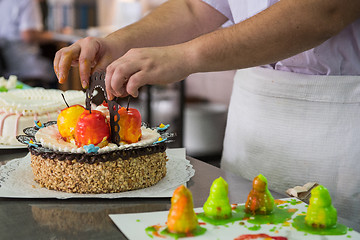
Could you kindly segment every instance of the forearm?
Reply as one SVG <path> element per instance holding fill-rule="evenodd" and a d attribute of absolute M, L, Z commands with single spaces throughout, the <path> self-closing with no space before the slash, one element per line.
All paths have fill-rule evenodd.
<path fill-rule="evenodd" d="M 44 43 L 51 42 L 52 40 L 52 33 L 48 32 L 41 31 L 35 30 L 28 30 L 21 32 L 21 37 L 24 42 L 29 43 Z"/>
<path fill-rule="evenodd" d="M 170 0 L 156 9 L 139 21 L 115 32 L 106 37 L 107 41 L 112 42 L 109 45 L 113 46 L 113 52 L 117 53 L 115 58 L 119 57 L 131 48 L 162 46 L 175 44 L 184 42 L 214 30 L 221 26 L 226 20 L 224 16 L 208 5 L 200 0 Z"/>
<path fill-rule="evenodd" d="M 192 67 L 191 72 L 197 72 L 216 71 L 245 68 L 271 63 L 284 59 L 311 48 L 315 47 L 336 34 L 353 21 L 360 17 L 360 1 L 331 1 L 305 0 L 301 1 L 293 0 L 279 2 L 268 9 L 245 21 L 228 28 L 216 31 L 197 38 L 192 41 L 183 44 L 182 49 L 192 49 L 187 52 L 189 63 Z"/>

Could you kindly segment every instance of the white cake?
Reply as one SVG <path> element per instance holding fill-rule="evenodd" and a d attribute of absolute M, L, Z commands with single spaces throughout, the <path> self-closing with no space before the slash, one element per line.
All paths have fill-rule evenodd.
<path fill-rule="evenodd" d="M 66 105 L 61 95 L 62 92 L 66 100 L 69 105 L 79 104 L 84 106 L 85 100 L 85 94 L 81 91 L 70 90 L 68 91 L 63 91 L 54 89 L 32 88 L 33 89 L 17 90 L 13 90 L 0 93 L 0 144 L 5 145 L 23 145 L 17 141 L 16 136 L 23 134 L 23 129 L 25 128 L 34 126 L 34 121 L 39 121 L 43 123 L 50 121 L 56 121 L 59 113 L 62 109 L 66 108 Z"/>

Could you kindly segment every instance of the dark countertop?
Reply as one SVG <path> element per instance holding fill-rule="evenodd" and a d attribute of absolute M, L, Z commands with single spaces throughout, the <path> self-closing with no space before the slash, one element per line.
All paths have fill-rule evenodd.
<path fill-rule="evenodd" d="M 0 198 L 0 239 L 88 239 L 127 239 L 110 219 L 108 215 L 111 214 L 145 212 L 156 211 L 165 211 L 170 209 L 170 198 L 147 198 L 143 199 L 139 198 L 103 199 L 68 199 L 64 200 L 54 199 L 26 199 Z M 195 174 L 187 184 L 193 195 L 194 207 L 202 207 L 208 196 L 212 181 L 221 176 L 229 183 L 229 197 L 231 203 L 241 203 L 245 202 L 252 185 L 250 181 L 193 158 L 188 157 L 195 170 Z M 27 153 L 27 149 L 17 150 L 4 150 L 0 149 L 0 165 L 14 158 L 24 157 Z M 287 196 L 272 192 L 274 198 L 283 198 Z"/>

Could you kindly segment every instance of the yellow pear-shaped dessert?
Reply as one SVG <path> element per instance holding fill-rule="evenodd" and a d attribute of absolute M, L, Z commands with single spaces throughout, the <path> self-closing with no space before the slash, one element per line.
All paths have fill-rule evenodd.
<path fill-rule="evenodd" d="M 320 185 L 315 187 L 311 192 L 310 202 L 305 219 L 306 224 L 315 228 L 326 228 L 334 226 L 337 222 L 337 210 L 333 206 L 331 202 L 331 198 L 329 192 L 324 186 Z"/>
<path fill-rule="evenodd" d="M 198 226 L 198 220 L 196 215 L 193 209 L 193 200 L 191 192 L 183 185 L 181 185 L 175 190 L 171 199 L 171 207 L 168 215 L 167 224 L 168 231 L 171 233 L 183 233 L 188 234 L 195 230 Z"/>
<path fill-rule="evenodd" d="M 226 181 L 221 177 L 220 177 L 213 181 L 211 188 L 209 196 L 203 207 L 204 212 L 207 217 L 210 217 L 216 219 L 226 219 L 231 217 L 232 215 L 232 211 L 228 196 L 228 185 Z"/>
<path fill-rule="evenodd" d="M 270 214 L 273 210 L 275 205 L 274 200 L 269 190 L 268 189 L 268 184 L 267 180 L 263 175 L 259 174 L 258 176 L 254 178 L 253 183 L 253 187 L 248 196 L 245 206 L 245 212 L 253 214 L 253 215 L 258 214 L 263 215 Z"/>

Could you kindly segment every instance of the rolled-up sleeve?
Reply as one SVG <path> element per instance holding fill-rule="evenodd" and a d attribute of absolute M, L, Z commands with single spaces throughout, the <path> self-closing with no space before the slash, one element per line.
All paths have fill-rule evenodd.
<path fill-rule="evenodd" d="M 204 0 L 202 1 L 208 4 L 217 10 L 225 16 L 233 23 L 234 23 L 233 15 L 232 14 L 228 0 Z"/>
<path fill-rule="evenodd" d="M 42 23 L 40 7 L 37 1 L 35 0 L 25 0 L 27 1 L 22 1 L 22 4 L 20 8 L 19 15 L 19 29 L 20 31 L 31 30 L 41 30 L 43 29 L 43 25 Z"/>
<path fill-rule="evenodd" d="M 262 11 L 280 0 L 201 0 L 216 9 L 220 12 L 227 17 L 232 24 L 236 24 L 249 18 Z"/>

